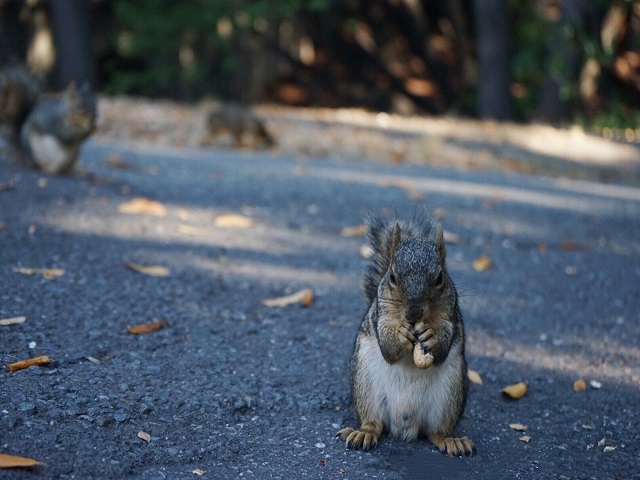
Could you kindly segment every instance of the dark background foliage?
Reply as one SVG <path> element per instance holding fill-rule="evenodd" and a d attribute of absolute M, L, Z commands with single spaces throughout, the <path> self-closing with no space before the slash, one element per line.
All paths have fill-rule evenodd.
<path fill-rule="evenodd" d="M 49 31 L 55 48 L 55 60 L 44 71 L 53 86 L 59 89 L 71 80 L 89 80 L 105 94 L 131 94 L 194 101 L 202 98 L 334 107 L 351 106 L 409 114 L 448 114 L 521 121 L 541 120 L 556 123 L 577 122 L 588 126 L 637 129 L 640 123 L 640 0 L 284 0 L 189 0 L 74 0 L 40 1 L 0 0 L 0 34 L 2 62 L 27 59 L 36 41 Z"/>

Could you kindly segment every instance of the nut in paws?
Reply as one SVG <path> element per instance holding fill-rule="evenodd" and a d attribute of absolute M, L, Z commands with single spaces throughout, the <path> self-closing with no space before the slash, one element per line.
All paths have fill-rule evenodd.
<path fill-rule="evenodd" d="M 423 369 L 429 368 L 433 364 L 434 358 L 432 354 L 428 351 L 424 351 L 420 343 L 415 343 L 413 350 L 413 359 L 414 363 L 418 368 Z"/>

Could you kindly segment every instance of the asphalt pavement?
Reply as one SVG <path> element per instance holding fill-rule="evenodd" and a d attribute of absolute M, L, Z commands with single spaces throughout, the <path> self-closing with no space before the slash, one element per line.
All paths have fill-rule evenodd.
<path fill-rule="evenodd" d="M 640 190 L 633 187 L 495 172 L 440 169 L 418 166 L 280 156 L 270 153 L 160 148 L 141 143 L 123 144 L 91 141 L 83 147 L 78 176 L 49 177 L 0 162 L 0 320 L 25 316 L 24 322 L 0 327 L 0 452 L 37 459 L 47 465 L 0 471 L 1 479 L 176 479 L 217 478 L 538 479 L 640 479 Z M 474 458 L 447 458 L 425 440 L 407 444 L 384 436 L 372 452 L 350 451 L 334 435 L 341 427 L 356 424 L 349 400 L 348 362 L 356 332 L 367 307 L 359 290 L 363 238 L 356 233 L 368 211 L 408 218 L 424 210 L 440 217 L 446 233 L 450 274 L 459 289 L 467 333 L 467 361 L 484 383 L 472 384 L 465 413 L 455 432 L 472 438 L 479 452 Z M 261 302 L 305 289 L 313 290 L 313 304 L 268 307 Z M 50 363 L 10 373 L 8 364 L 45 354 Z M 127 332 L 127 327 L 166 319 L 165 328 L 141 336 Z M 505 400 L 500 390 L 521 380 L 529 386 L 520 400 Z M 125 266 L 163 267 L 140 273 Z M 574 381 L 584 379 L 585 391 L 574 391 Z M 483 254 L 490 262 L 474 264 Z"/>

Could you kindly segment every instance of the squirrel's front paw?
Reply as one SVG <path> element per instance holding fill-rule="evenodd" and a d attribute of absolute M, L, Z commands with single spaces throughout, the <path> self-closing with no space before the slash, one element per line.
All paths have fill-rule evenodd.
<path fill-rule="evenodd" d="M 403 346 L 406 350 L 411 351 L 414 349 L 414 344 L 416 339 L 413 328 L 408 322 L 404 322 L 397 325 L 395 332 L 396 339 L 399 344 Z"/>
<path fill-rule="evenodd" d="M 413 356 L 414 364 L 419 368 L 424 369 L 428 368 L 433 364 L 434 358 L 433 354 L 431 350 L 436 343 L 435 333 L 433 329 L 421 324 L 416 327 L 415 335 L 417 340 L 413 348 Z"/>
<path fill-rule="evenodd" d="M 423 351 L 428 352 L 426 351 L 432 350 L 437 343 L 437 338 L 434 330 L 426 325 L 423 324 L 416 327 L 415 334 L 416 339 L 417 337 L 417 343 L 421 346 Z"/>
<path fill-rule="evenodd" d="M 386 322 L 378 327 L 378 343 L 382 354 L 387 363 L 392 364 L 399 360 L 401 357 L 405 356 L 407 351 L 412 351 L 416 340 L 412 327 L 408 322 L 400 323 L 394 323 Z"/>

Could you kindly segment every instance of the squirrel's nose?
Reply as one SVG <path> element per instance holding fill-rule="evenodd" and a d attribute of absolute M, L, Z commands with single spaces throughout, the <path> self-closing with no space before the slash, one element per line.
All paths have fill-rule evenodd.
<path fill-rule="evenodd" d="M 422 318 L 423 312 L 423 308 L 419 305 L 414 304 L 409 306 L 406 312 L 407 318 L 410 322 L 415 322 Z"/>

